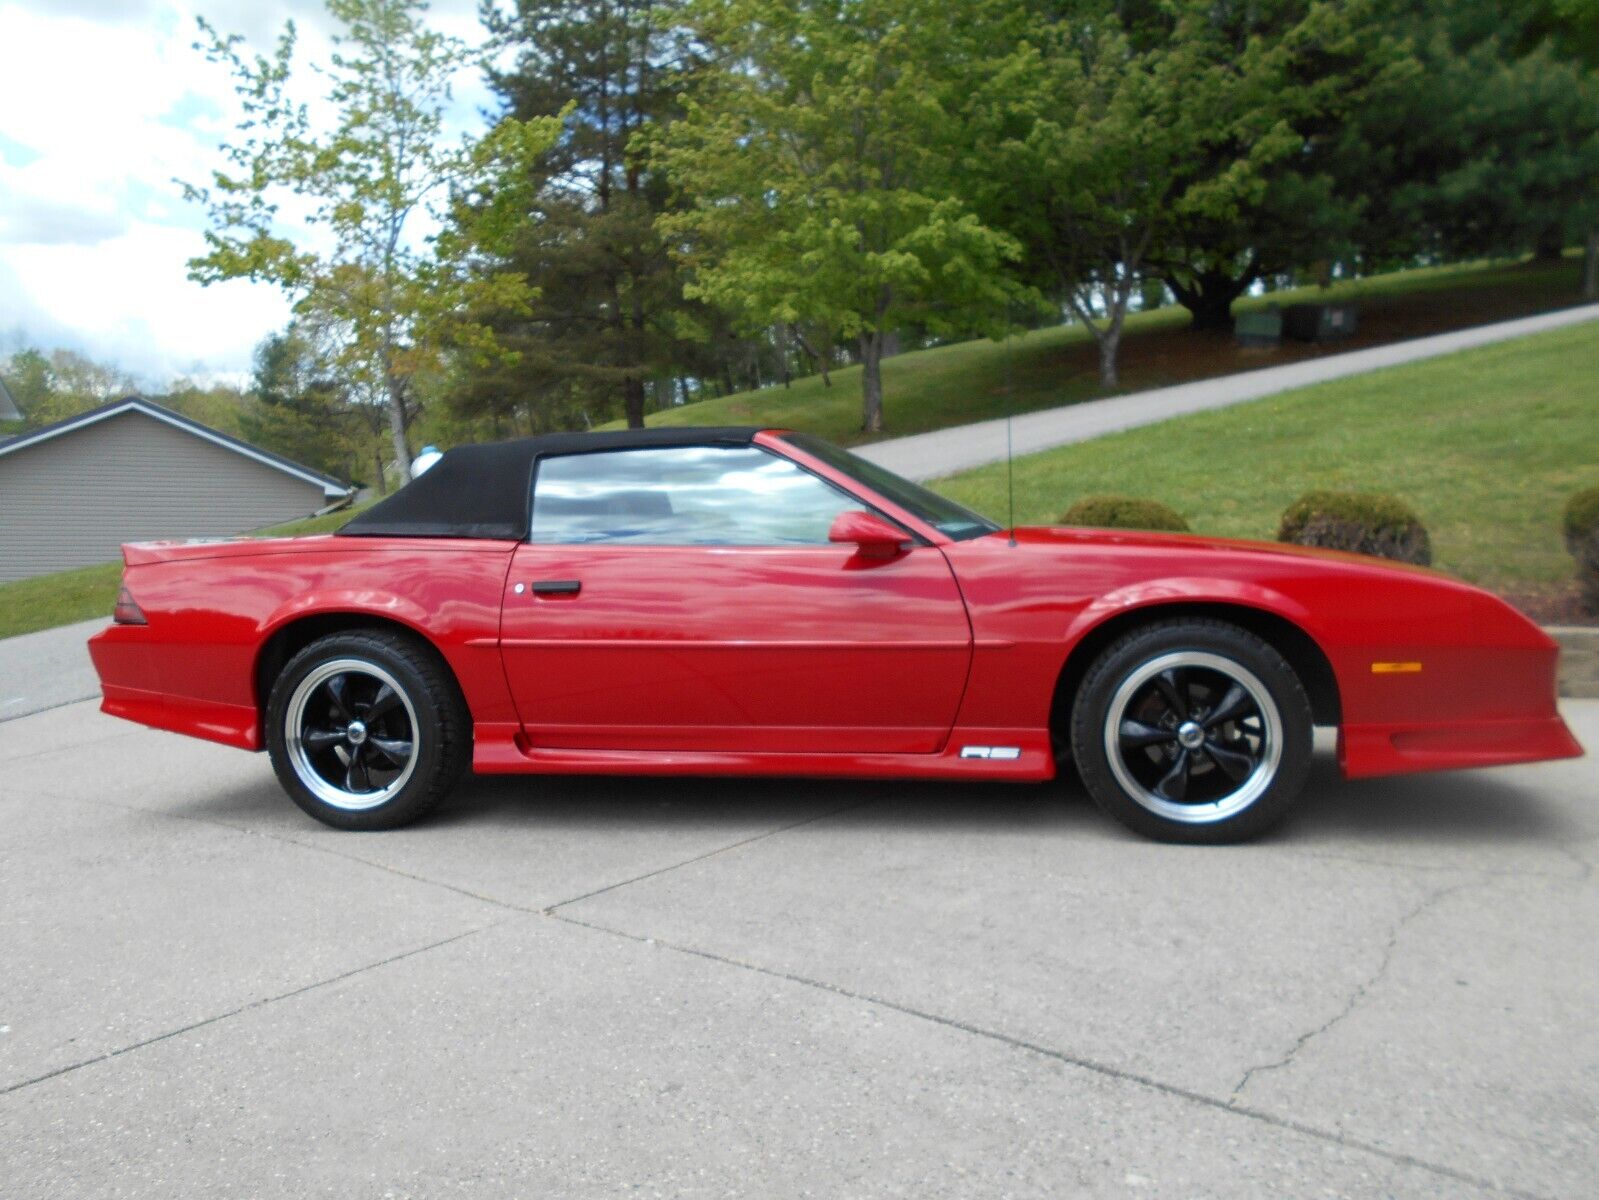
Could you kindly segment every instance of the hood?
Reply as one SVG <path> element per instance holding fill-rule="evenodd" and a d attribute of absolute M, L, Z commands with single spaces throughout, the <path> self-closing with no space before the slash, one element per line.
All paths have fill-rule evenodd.
<path fill-rule="evenodd" d="M 1018 545 L 1113 547 L 1162 551 L 1215 553 L 1235 556 L 1242 554 L 1317 561 L 1420 576 L 1441 580 L 1453 580 L 1452 576 L 1434 569 L 1351 552 L 1256 540 L 1223 538 L 1205 535 L 1078 527 L 1041 527 L 1016 528 L 1014 535 Z"/>

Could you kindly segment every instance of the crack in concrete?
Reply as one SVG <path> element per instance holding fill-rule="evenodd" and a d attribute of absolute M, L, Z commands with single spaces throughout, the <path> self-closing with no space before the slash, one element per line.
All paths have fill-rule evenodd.
<path fill-rule="evenodd" d="M 1224 1099 L 1118 1067 L 878 996 L 694 947 L 629 932 L 549 911 L 549 919 L 661 950 L 683 954 L 868 1004 L 1036 1055 L 1113 1080 L 1146 1088 L 1161 1094 L 1294 1133 L 1482 1189 L 1527 1200 L 1549 1200 L 1543 1196 L 1421 1158 L 1238 1103 L 1236 1098 Z M 1462 883 L 1444 892 L 1470 885 Z"/>
<path fill-rule="evenodd" d="M 1233 1098 L 1240 1097 L 1257 1076 L 1288 1067 L 1309 1043 L 1332 1029 L 1354 1013 L 1371 990 L 1385 978 L 1395 956 L 1399 940 L 1407 926 L 1444 899 L 1466 888 L 1481 885 L 1481 880 L 1460 882 L 1432 891 L 1396 922 L 1391 929 L 1376 970 L 1352 990 L 1341 1009 L 1326 1021 L 1300 1035 L 1286 1053 L 1278 1060 L 1248 1068 L 1232 1090 Z"/>
<path fill-rule="evenodd" d="M 688 866 L 800 827 L 875 803 L 871 800 L 858 802 L 777 827 L 626 880 L 616 882 L 544 908 L 521 906 L 330 848 L 217 820 L 137 806 L 39 792 L 53 800 L 183 821 L 277 842 L 298 848 L 327 854 L 418 883 L 441 888 L 520 915 L 566 920 L 555 915 L 555 909 Z M 233 1009 L 2 1088 L 2 1096 L 269 1005 L 338 982 L 491 929 L 513 918 L 509 917 L 274 996 L 255 1000 Z"/>
<path fill-rule="evenodd" d="M 647 880 L 755 843 L 770 837 L 874 804 L 876 800 L 864 800 L 811 816 L 712 850 L 681 862 L 598 888 L 583 894 L 548 906 L 541 911 L 546 915 L 553 915 L 559 909 L 637 883 Z"/>
<path fill-rule="evenodd" d="M 474 928 L 302 986 L 273 996 L 253 1000 L 228 1011 L 210 1016 L 90 1058 L 66 1065 L 32 1078 L 0 1088 L 1 1097 L 99 1063 L 105 1062 L 153 1045 L 282 1001 L 294 998 L 430 951 L 492 929 L 509 918 L 503 919 Z"/>
<path fill-rule="evenodd" d="M 148 816 L 184 821 L 260 838 L 342 859 L 418 883 L 439 888 L 490 905 L 522 914 L 545 915 L 572 904 L 671 872 L 789 831 L 876 803 L 872 800 L 860 801 L 770 829 L 630 878 L 610 883 L 574 897 L 541 907 L 526 906 L 356 855 L 331 847 L 220 820 L 134 805 L 42 792 L 36 794 L 61 802 L 113 809 Z"/>

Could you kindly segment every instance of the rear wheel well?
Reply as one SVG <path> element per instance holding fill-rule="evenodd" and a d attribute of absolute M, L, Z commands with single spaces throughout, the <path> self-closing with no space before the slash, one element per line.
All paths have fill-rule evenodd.
<path fill-rule="evenodd" d="M 1187 617 L 1205 618 L 1227 622 L 1260 637 L 1283 655 L 1301 681 L 1311 701 L 1314 724 L 1334 727 L 1341 722 L 1341 705 L 1336 678 L 1328 659 L 1316 641 L 1291 621 L 1261 609 L 1222 603 L 1189 603 L 1144 607 L 1116 615 L 1090 631 L 1074 646 L 1061 670 L 1051 706 L 1050 727 L 1058 736 L 1069 727 L 1072 706 L 1081 683 L 1096 658 L 1107 646 L 1132 630 L 1151 623 Z"/>
<path fill-rule="evenodd" d="M 254 683 L 258 710 L 264 714 L 274 684 L 286 664 L 301 650 L 320 638 L 338 633 L 361 631 L 384 631 L 400 635 L 425 648 L 435 656 L 458 688 L 459 683 L 448 663 L 427 638 L 401 622 L 365 613 L 341 612 L 316 614 L 293 620 L 273 632 L 257 656 Z"/>

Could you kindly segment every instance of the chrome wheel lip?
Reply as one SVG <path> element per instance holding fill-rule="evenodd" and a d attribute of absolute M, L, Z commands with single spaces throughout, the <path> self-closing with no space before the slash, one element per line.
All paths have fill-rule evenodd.
<path fill-rule="evenodd" d="M 377 808 L 394 798 L 414 775 L 419 757 L 419 723 L 411 699 L 395 677 L 383 667 L 364 659 L 338 658 L 319 665 L 299 683 L 286 706 L 283 729 L 288 758 L 298 780 L 320 801 L 343 811 L 358 812 Z M 302 735 L 305 726 L 307 705 L 318 689 L 335 675 L 363 674 L 393 689 L 403 707 L 411 729 L 412 753 L 398 776 L 382 788 L 369 792 L 351 792 L 330 782 L 311 763 Z"/>
<path fill-rule="evenodd" d="M 1111 699 L 1104 727 L 1104 750 L 1112 773 L 1126 794 L 1142 807 L 1163 819 L 1187 825 L 1206 825 L 1228 820 L 1249 808 L 1266 792 L 1275 778 L 1283 750 L 1283 722 L 1277 706 L 1265 685 L 1257 676 L 1235 660 L 1215 653 L 1199 651 L 1172 651 L 1143 662 L 1123 680 Z M 1211 802 L 1186 803 L 1173 801 L 1150 790 L 1133 776 L 1122 757 L 1120 728 L 1130 702 L 1149 681 L 1169 669 L 1189 667 L 1211 670 L 1232 680 L 1247 691 L 1261 716 L 1263 742 L 1258 763 L 1250 775 L 1231 792 Z"/>

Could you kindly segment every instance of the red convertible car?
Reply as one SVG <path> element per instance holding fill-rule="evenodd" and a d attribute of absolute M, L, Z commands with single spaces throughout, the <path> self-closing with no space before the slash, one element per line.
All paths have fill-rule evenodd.
<path fill-rule="evenodd" d="M 1069 755 L 1095 801 L 1132 829 L 1167 841 L 1220 842 L 1255 836 L 1284 815 L 1307 775 L 1314 725 L 1338 727 L 1338 759 L 1347 777 L 1535 761 L 1582 754 L 1555 708 L 1556 643 L 1500 599 L 1440 574 L 1359 556 L 1201 537 L 1058 528 L 1007 529 L 814 437 L 774 429 L 710 428 L 554 436 L 452 449 L 426 474 L 328 536 L 130 546 L 114 624 L 90 640 L 108 714 L 269 754 L 283 786 L 306 813 L 340 829 L 384 829 L 417 819 L 465 772 L 786 775 L 1042 781 Z"/>

